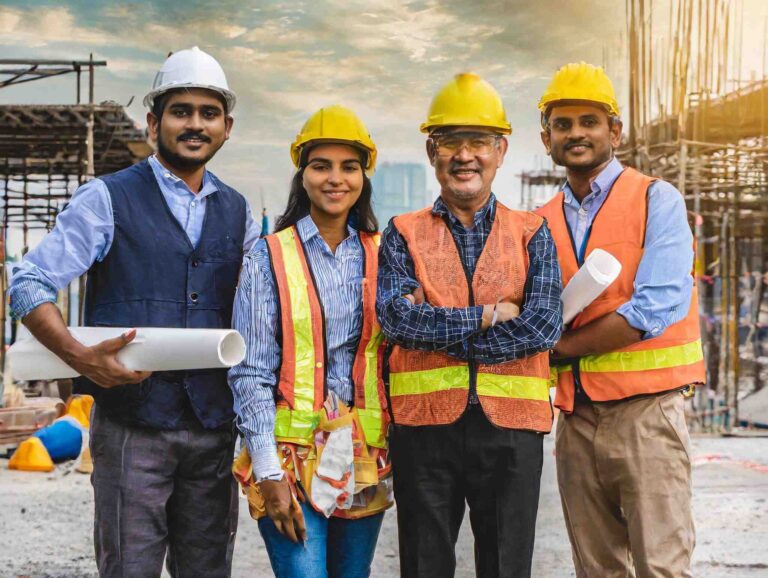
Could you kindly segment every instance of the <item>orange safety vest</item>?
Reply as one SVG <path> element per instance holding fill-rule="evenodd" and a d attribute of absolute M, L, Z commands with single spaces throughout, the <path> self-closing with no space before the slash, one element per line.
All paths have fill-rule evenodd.
<path fill-rule="evenodd" d="M 457 420 L 467 407 L 470 379 L 476 375 L 476 391 L 483 409 L 489 420 L 499 427 L 546 432 L 551 430 L 552 416 L 548 386 L 549 368 L 547 351 L 522 359 L 495 364 L 481 364 L 460 360 L 438 351 L 426 352 L 394 346 L 389 361 L 389 389 L 391 408 L 395 423 L 412 426 L 448 424 Z M 414 263 L 416 277 L 424 292 L 426 301 L 436 307 L 465 307 L 497 303 L 501 299 L 509 299 L 519 306 L 523 306 L 524 290 L 529 265 L 527 247 L 529 241 L 544 221 L 532 213 L 513 211 L 497 202 L 495 219 L 472 278 L 465 271 L 453 236 L 446 222 L 428 208 L 396 217 L 393 223 L 405 240 Z"/>
<path fill-rule="evenodd" d="M 278 394 L 275 434 L 278 441 L 294 442 L 303 445 L 312 445 L 314 432 L 320 421 L 320 413 L 327 395 L 326 379 L 325 322 L 321 303 L 301 241 L 294 226 L 265 237 L 278 290 L 282 336 L 282 357 L 277 390 Z M 364 429 L 367 445 L 386 449 L 386 435 L 388 424 L 387 404 L 381 373 L 381 360 L 383 353 L 383 337 L 375 313 L 375 304 L 379 235 L 360 232 L 359 236 L 364 250 L 364 277 L 362 283 L 363 313 L 363 327 L 353 366 L 354 406 Z"/>
<path fill-rule="evenodd" d="M 705 381 L 705 370 L 700 336 L 697 289 L 694 283 L 689 309 L 686 318 L 670 326 L 660 335 L 612 352 L 578 358 L 577 369 L 582 387 L 592 401 L 618 400 L 639 395 L 657 393 Z M 593 302 L 572 321 L 571 329 L 579 328 L 617 309 L 630 300 L 634 292 L 635 275 L 643 255 L 647 220 L 647 190 L 654 180 L 630 168 L 626 168 L 616 181 L 593 222 L 584 257 L 598 247 L 610 253 L 623 265 L 619 277 Z M 556 244 L 564 288 L 580 268 L 564 211 L 564 195 L 562 191 L 536 212 L 546 218 Z M 567 413 L 573 410 L 575 391 L 573 365 L 558 367 L 556 406 Z"/>

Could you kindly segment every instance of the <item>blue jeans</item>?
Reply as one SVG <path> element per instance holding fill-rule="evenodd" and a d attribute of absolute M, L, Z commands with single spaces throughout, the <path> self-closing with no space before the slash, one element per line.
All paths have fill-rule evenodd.
<path fill-rule="evenodd" d="M 307 504 L 301 503 L 307 531 L 307 540 L 305 544 L 295 544 L 279 533 L 271 519 L 265 516 L 258 521 L 259 529 L 264 540 L 272 568 L 277 578 L 369 578 L 376 544 L 383 519 L 384 513 L 353 520 L 332 517 L 328 519 Z"/>

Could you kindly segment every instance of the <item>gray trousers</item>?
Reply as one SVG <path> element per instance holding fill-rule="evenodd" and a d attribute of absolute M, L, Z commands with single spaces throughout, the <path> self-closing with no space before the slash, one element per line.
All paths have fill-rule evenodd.
<path fill-rule="evenodd" d="M 161 574 L 163 561 L 167 554 L 167 569 L 173 578 L 200 577 L 229 577 L 237 523 L 237 487 L 231 472 L 235 438 L 233 427 L 207 431 L 200 426 L 188 430 L 166 431 L 126 426 L 111 419 L 96 405 L 92 417 L 90 439 L 94 470 L 91 478 L 95 501 L 94 542 L 99 575 L 103 578 L 158 578 Z"/>

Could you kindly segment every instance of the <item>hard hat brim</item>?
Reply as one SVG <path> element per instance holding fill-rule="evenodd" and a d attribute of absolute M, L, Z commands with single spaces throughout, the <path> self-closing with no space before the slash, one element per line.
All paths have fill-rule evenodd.
<path fill-rule="evenodd" d="M 227 104 L 227 114 L 231 114 L 236 104 L 236 97 L 233 92 L 219 87 L 209 85 L 192 83 L 183 83 L 185 84 L 168 85 L 152 90 L 144 97 L 143 102 L 144 106 L 151 110 L 154 104 L 154 100 L 159 96 L 169 91 L 181 89 L 205 89 L 219 94 L 224 97 Z"/>

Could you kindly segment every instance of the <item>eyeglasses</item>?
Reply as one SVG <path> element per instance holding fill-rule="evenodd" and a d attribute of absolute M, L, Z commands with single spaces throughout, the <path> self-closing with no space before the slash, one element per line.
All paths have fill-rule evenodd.
<path fill-rule="evenodd" d="M 469 153 L 475 156 L 486 156 L 492 153 L 500 137 L 499 135 L 482 133 L 454 133 L 445 135 L 436 135 L 430 138 L 437 155 L 443 157 L 448 157 L 453 156 L 460 152 L 463 147 L 467 149 Z"/>

